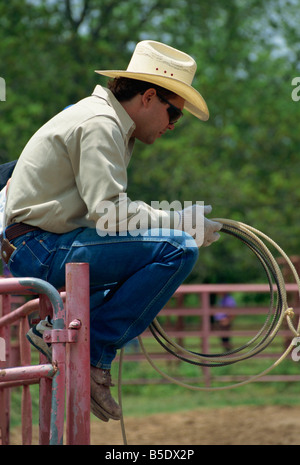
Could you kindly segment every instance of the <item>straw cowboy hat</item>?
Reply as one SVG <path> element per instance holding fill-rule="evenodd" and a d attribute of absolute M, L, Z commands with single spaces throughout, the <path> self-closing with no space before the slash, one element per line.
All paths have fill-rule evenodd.
<path fill-rule="evenodd" d="M 183 98 L 185 102 L 184 108 L 198 118 L 204 121 L 208 120 L 209 116 L 209 112 L 205 101 L 198 91 L 191 86 L 197 67 L 195 60 L 190 56 L 165 44 L 154 41 L 144 40 L 137 44 L 129 64 L 126 70 L 99 70 L 94 72 L 113 78 L 118 77 L 125 77 L 144 81 L 158 85 L 171 91 Z"/>

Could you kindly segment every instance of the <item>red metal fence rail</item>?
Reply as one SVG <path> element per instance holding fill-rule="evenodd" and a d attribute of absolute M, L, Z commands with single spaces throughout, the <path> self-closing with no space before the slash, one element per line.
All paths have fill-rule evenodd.
<path fill-rule="evenodd" d="M 65 397 L 67 398 L 66 409 L 66 444 L 89 444 L 90 438 L 90 352 L 89 336 L 90 332 L 89 319 L 89 269 L 87 264 L 78 263 L 66 265 L 66 291 L 61 294 L 49 284 L 39 279 L 27 278 L 4 278 L 0 280 L 0 292 L 2 299 L 2 307 L 0 315 L 0 332 L 1 342 L 5 341 L 6 361 L 0 361 L 0 445 L 9 444 L 10 404 L 10 388 L 22 385 L 22 434 L 23 444 L 32 444 L 32 411 L 29 385 L 39 383 L 39 418 L 40 430 L 39 441 L 40 445 L 51 444 L 63 444 L 65 406 Z M 53 329 L 44 335 L 52 346 L 52 364 L 41 354 L 39 365 L 31 365 L 30 346 L 25 336 L 29 328 L 27 316 L 37 311 L 41 320 L 51 313 L 53 320 Z M 13 353 L 11 339 L 13 324 L 19 330 L 20 366 L 13 366 Z M 39 295 L 38 299 L 30 300 L 11 312 L 12 294 L 24 295 Z"/>

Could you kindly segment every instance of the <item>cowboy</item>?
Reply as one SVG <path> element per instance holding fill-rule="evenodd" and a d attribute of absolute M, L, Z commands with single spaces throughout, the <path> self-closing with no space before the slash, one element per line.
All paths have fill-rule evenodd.
<path fill-rule="evenodd" d="M 191 85 L 196 69 L 195 61 L 188 55 L 164 44 L 153 41 L 143 41 L 137 44 L 126 71 L 95 71 L 100 74 L 112 78 L 107 89 L 97 85 L 93 94 L 59 113 L 37 131 L 25 146 L 12 175 L 7 195 L 2 256 L 14 277 L 31 276 L 46 280 L 57 288 L 65 286 L 65 264 L 69 262 L 88 262 L 90 269 L 91 377 L 91 411 L 103 421 L 120 419 L 121 409 L 111 395 L 111 365 L 118 350 L 145 330 L 192 270 L 197 259 L 199 245 L 207 246 L 219 238 L 220 223 L 209 220 L 203 215 L 211 210 L 210 205 L 201 210 L 202 236 L 197 229 L 195 221 L 200 210 L 200 205 L 193 205 L 178 211 L 157 209 L 141 201 L 133 201 L 127 197 L 127 168 L 136 139 L 150 145 L 168 130 L 173 130 L 176 122 L 183 116 L 183 108 L 205 122 L 209 116 L 205 100 Z M 49 318 L 31 329 L 28 334 L 29 341 L 51 359 L 51 348 L 43 340 L 43 329 L 51 327 L 53 321 Z M 106 220 L 101 231 L 101 220 L 106 215 Z M 111 226 L 105 230 L 105 223 Z"/>

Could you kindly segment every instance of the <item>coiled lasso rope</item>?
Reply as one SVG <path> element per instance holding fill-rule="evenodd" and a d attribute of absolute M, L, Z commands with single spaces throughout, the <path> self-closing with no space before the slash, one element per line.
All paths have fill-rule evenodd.
<path fill-rule="evenodd" d="M 222 354 L 202 354 L 190 351 L 180 346 L 167 335 L 156 318 L 152 323 L 150 329 L 154 337 L 164 349 L 180 360 L 194 365 L 212 367 L 219 367 L 243 361 L 252 357 L 263 351 L 274 340 L 285 318 L 288 326 L 294 337 L 300 337 L 300 318 L 296 327 L 293 323 L 294 311 L 288 305 L 284 279 L 279 266 L 266 243 L 272 245 L 285 260 L 291 271 L 298 288 L 298 292 L 300 296 L 300 279 L 292 262 L 282 249 L 270 238 L 259 230 L 240 222 L 219 218 L 213 219 L 223 224 L 221 231 L 239 239 L 248 246 L 260 261 L 266 273 L 270 289 L 270 304 L 264 325 L 254 337 L 247 343 L 236 349 Z M 140 346 L 146 358 L 152 367 L 163 377 L 171 382 L 192 390 L 203 391 L 214 391 L 228 389 L 250 383 L 265 375 L 280 364 L 287 356 L 294 346 L 293 340 L 283 354 L 271 366 L 260 373 L 240 382 L 225 386 L 211 387 L 190 385 L 172 377 L 165 373 L 155 364 L 146 350 L 141 337 L 139 337 Z M 119 401 L 121 407 L 121 375 L 123 355 L 122 349 L 119 365 Z M 125 434 L 123 418 L 121 419 L 124 443 L 127 443 Z M 277 292 L 277 298 L 274 297 L 274 287 Z"/>

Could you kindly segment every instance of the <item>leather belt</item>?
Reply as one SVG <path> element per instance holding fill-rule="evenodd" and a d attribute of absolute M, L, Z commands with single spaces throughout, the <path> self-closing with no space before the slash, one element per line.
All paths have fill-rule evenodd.
<path fill-rule="evenodd" d="M 5 228 L 5 235 L 6 239 L 10 242 L 15 239 L 29 232 L 41 229 L 36 226 L 33 226 L 28 224 L 22 223 L 14 223 Z"/>
<path fill-rule="evenodd" d="M 30 225 L 23 223 L 15 223 L 8 226 L 5 230 L 5 239 L 2 233 L 0 237 L 1 245 L 1 256 L 4 261 L 7 265 L 12 254 L 16 248 L 11 242 L 15 239 L 31 231 L 40 230 L 38 227 Z"/>

